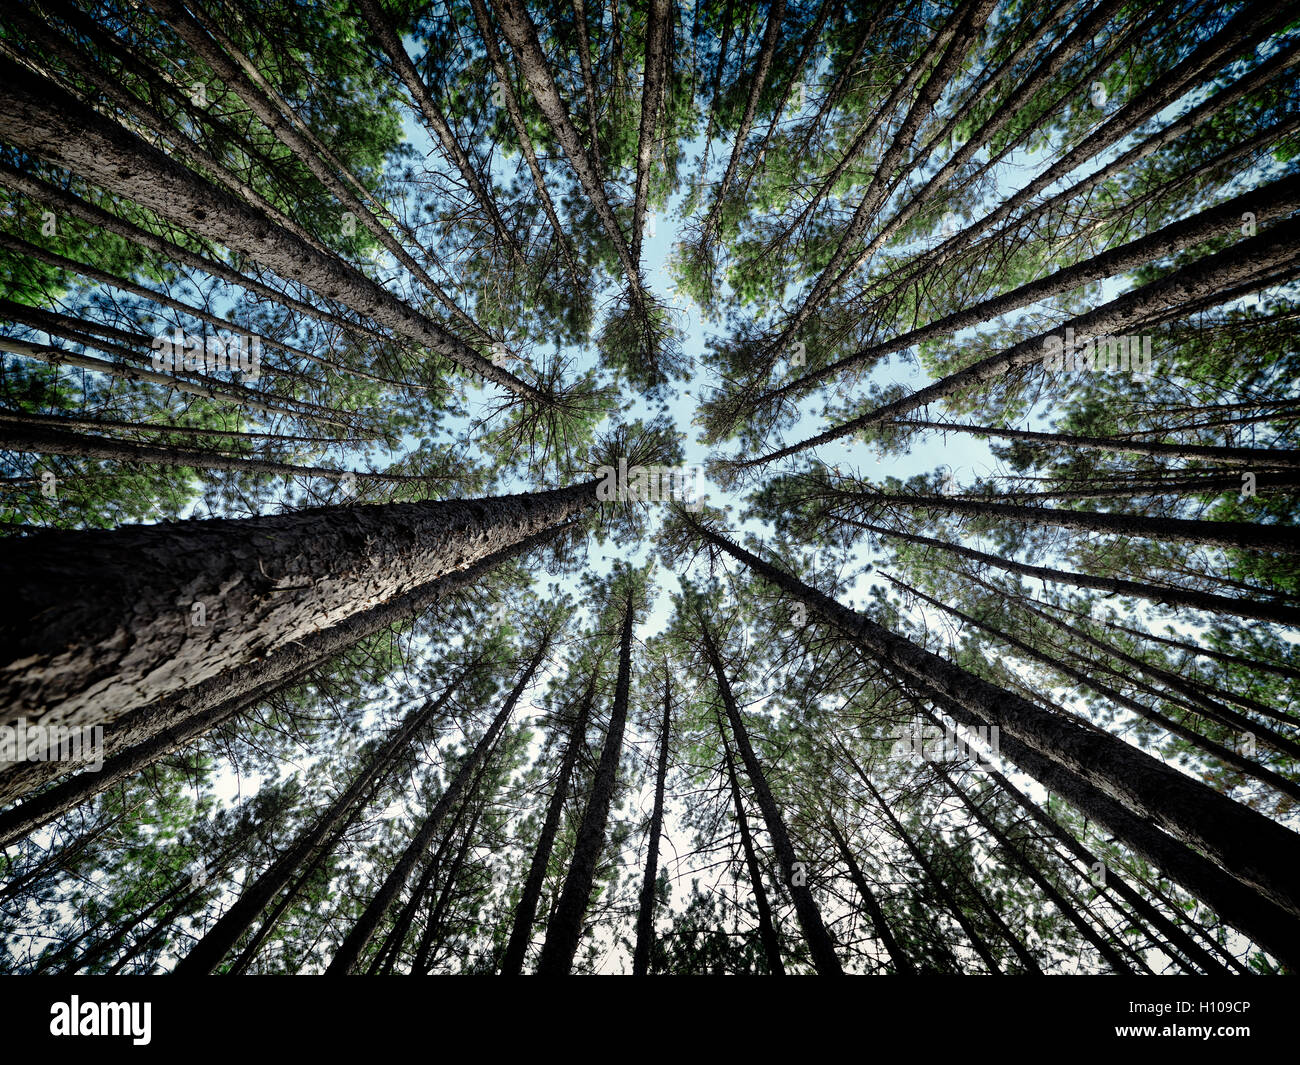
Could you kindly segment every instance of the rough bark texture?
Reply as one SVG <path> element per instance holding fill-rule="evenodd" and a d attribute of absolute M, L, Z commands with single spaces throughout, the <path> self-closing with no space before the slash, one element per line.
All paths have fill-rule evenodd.
<path fill-rule="evenodd" d="M 11 592 L 0 620 L 0 643 L 7 651 L 0 682 L 6 725 L 25 714 L 32 723 L 82 725 L 109 723 L 166 695 L 253 662 L 441 576 L 445 576 L 571 518 L 595 500 L 595 481 L 562 489 L 478 500 L 326 507 L 247 519 L 220 519 L 91 531 L 49 532 L 6 543 L 0 570 Z M 204 625 L 194 625 L 193 603 L 204 603 Z"/>

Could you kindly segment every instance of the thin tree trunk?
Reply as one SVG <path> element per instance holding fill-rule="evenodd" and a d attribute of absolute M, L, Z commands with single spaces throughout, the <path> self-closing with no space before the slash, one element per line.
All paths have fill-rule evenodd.
<path fill-rule="evenodd" d="M 902 428 L 918 428 L 1011 440 L 1047 447 L 1058 447 L 1064 449 L 1103 450 L 1118 453 L 1197 460 L 1256 470 L 1269 467 L 1300 469 L 1300 450 L 1200 445 L 1173 443 L 1151 443 L 1120 438 L 1078 436 L 1071 434 L 1038 432 L 997 427 L 922 421 L 903 420 L 891 423 Z"/>
<path fill-rule="evenodd" d="M 246 932 L 256 918 L 302 867 L 311 864 L 324 842 L 343 830 L 359 811 L 363 797 L 389 775 L 402 751 L 408 747 L 416 733 L 443 710 L 473 667 L 461 671 L 437 697 L 430 698 L 417 710 L 411 713 L 383 744 L 377 748 L 337 799 L 310 825 L 300 832 L 292 844 L 241 895 L 173 970 L 178 975 L 211 973 Z"/>
<path fill-rule="evenodd" d="M 598 765 L 593 780 L 590 799 L 578 832 L 570 867 L 554 913 L 550 920 L 536 971 L 538 975 L 556 976 L 569 974 L 582 936 L 584 917 L 589 904 L 597 863 L 606 843 L 606 830 L 621 758 L 630 692 L 632 647 L 635 613 L 634 589 L 629 585 L 624 605 L 619 664 L 610 720 Z"/>
<path fill-rule="evenodd" d="M 713 205 L 702 226 L 704 240 L 706 247 L 715 232 L 725 199 L 738 168 L 753 122 L 759 100 L 774 58 L 781 31 L 781 22 L 785 12 L 786 0 L 769 0 L 766 27 L 750 83 L 750 87 L 741 121 L 735 133 L 732 149 L 726 168 L 713 200 Z"/>
<path fill-rule="evenodd" d="M 326 975 L 345 975 L 354 972 L 364 951 L 408 880 L 421 855 L 426 852 L 450 809 L 459 801 L 480 764 L 495 744 L 528 684 L 550 648 L 550 635 L 545 635 L 498 712 L 470 755 L 463 761 L 456 774 L 426 817 L 420 830 L 408 845 L 355 925 L 344 938 L 326 971 Z"/>
<path fill-rule="evenodd" d="M 941 549 L 954 555 L 1048 583 L 1066 584 L 1102 591 L 1108 594 L 1144 599 L 1154 603 L 1173 605 L 1225 615 L 1250 618 L 1286 625 L 1300 624 L 1300 609 L 1266 601 L 1227 597 L 1200 591 L 1030 565 L 945 541 L 840 517 L 846 523 L 881 536 Z"/>
<path fill-rule="evenodd" d="M 500 967 L 501 975 L 516 976 L 521 974 L 526 953 L 531 939 L 536 910 L 546 878 L 548 867 L 579 754 L 584 746 L 588 721 L 594 701 L 596 678 L 594 672 L 580 701 L 578 715 L 570 733 L 560 768 L 529 868 L 529 873 L 514 913 L 511 933 Z"/>
<path fill-rule="evenodd" d="M 825 823 L 849 871 L 851 879 L 858 891 L 862 906 L 866 911 L 878 938 L 884 946 L 893 965 L 896 975 L 915 975 L 917 971 L 893 934 L 880 904 L 867 882 L 864 874 L 836 823 L 827 812 L 825 816 Z"/>
<path fill-rule="evenodd" d="M 664 711 L 662 721 L 655 791 L 655 797 L 647 844 L 647 856 L 639 905 L 633 971 L 633 975 L 646 975 L 654 937 L 653 925 L 660 839 L 663 823 L 665 785 L 668 760 L 672 706 L 671 689 L 671 677 L 665 661 Z"/>
<path fill-rule="evenodd" d="M 581 283 L 569 235 L 559 220 L 531 139 L 518 98 L 512 84 L 492 26 L 484 0 L 470 0 L 480 36 L 497 79 L 502 88 L 502 95 L 520 147 L 533 178 L 539 201 L 555 234 L 555 238 L 575 288 L 580 287 Z"/>
<path fill-rule="evenodd" d="M 1211 298 L 1227 289 L 1249 284 L 1262 273 L 1294 261 L 1294 246 L 1300 238 L 1300 220 L 1281 220 L 1265 232 L 1243 240 L 1231 248 L 1204 257 L 1063 324 L 1063 328 L 1073 328 L 1077 345 L 1096 337 L 1124 335 L 1126 329 L 1140 325 L 1149 317 L 1201 297 Z M 1056 329 L 1027 339 L 999 353 L 951 373 L 932 384 L 810 438 L 752 459 L 736 461 L 739 469 L 765 464 L 874 426 L 899 420 L 899 416 L 1043 361 L 1046 341 L 1060 338 Z"/>
<path fill-rule="evenodd" d="M 1061 714 L 1049 713 L 1021 697 L 984 680 L 845 607 L 695 521 L 691 522 L 699 537 L 731 555 L 864 648 L 876 660 L 930 691 L 936 691 L 982 724 L 999 726 L 1004 741 L 1015 740 L 1017 748 L 1029 749 L 1125 804 L 1142 824 L 1158 826 L 1203 851 L 1241 883 L 1261 907 L 1271 903 L 1294 919 L 1300 912 L 1300 894 L 1291 871 L 1300 864 L 1300 836 L 1102 730 L 1091 730 Z"/>
<path fill-rule="evenodd" d="M 1133 970 L 1124 959 L 1096 929 L 1078 911 L 1048 879 L 1022 849 L 1015 845 L 997 825 L 938 764 L 930 762 L 929 769 L 946 783 L 980 825 L 992 836 L 1003 850 L 1034 882 L 1043 894 L 1097 950 L 1116 973 L 1132 974 Z"/>
<path fill-rule="evenodd" d="M 779 940 L 747 817 L 745 813 L 734 762 L 721 717 L 717 716 L 717 722 L 724 755 L 724 765 L 735 813 L 758 919 L 759 937 L 764 949 L 770 975 L 785 975 Z"/>
<path fill-rule="evenodd" d="M 670 49 L 672 0 L 649 0 L 645 36 L 645 57 L 641 101 L 634 200 L 631 255 L 634 262 L 640 264 L 642 237 L 656 129 L 664 98 L 671 60 Z"/>
<path fill-rule="evenodd" d="M 842 975 L 842 969 L 831 937 L 823 922 L 818 905 L 806 883 L 795 877 L 796 855 L 783 819 L 749 740 L 748 733 L 736 702 L 718 649 L 702 613 L 697 613 L 700 633 L 736 743 L 768 831 L 769 837 L 787 882 L 814 966 L 820 975 Z"/>
<path fill-rule="evenodd" d="M 867 775 L 845 750 L 846 755 L 861 779 L 913 858 L 918 864 L 964 932 L 975 951 L 993 975 L 1005 975 L 988 945 L 965 913 L 960 902 L 922 850 L 873 785 Z"/>
<path fill-rule="evenodd" d="M 235 250 L 284 277 L 298 280 L 324 297 L 345 300 L 350 307 L 416 345 L 429 347 L 464 369 L 501 386 L 534 404 L 549 406 L 549 397 L 497 366 L 437 322 L 425 316 L 337 257 L 325 256 L 238 199 L 206 181 L 137 136 L 122 129 L 41 76 L 6 58 L 0 58 L 0 131 L 10 143 L 71 170 L 158 213 L 161 217 Z"/>

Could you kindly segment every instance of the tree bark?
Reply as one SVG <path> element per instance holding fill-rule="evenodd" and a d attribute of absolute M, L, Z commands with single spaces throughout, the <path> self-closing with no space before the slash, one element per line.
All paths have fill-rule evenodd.
<path fill-rule="evenodd" d="M 421 855 L 425 854 L 447 814 L 460 799 L 480 764 L 495 744 L 528 684 L 551 647 L 548 635 L 543 638 L 498 712 L 470 755 L 466 757 L 424 821 L 420 830 L 408 845 L 355 925 L 344 938 L 326 971 L 326 975 L 346 975 L 355 971 L 362 954 L 408 880 Z"/>
<path fill-rule="evenodd" d="M 1023 698 L 978 677 L 847 608 L 697 522 L 691 522 L 699 537 L 728 553 L 863 647 L 872 658 L 959 706 L 982 724 L 999 726 L 1005 747 L 1007 739 L 1072 773 L 1127 806 L 1142 825 L 1149 823 L 1202 850 L 1248 889 L 1246 893 L 1261 905 L 1271 905 L 1295 918 L 1300 912 L 1300 890 L 1291 871 L 1300 864 L 1300 836 L 1101 730 L 1091 730 L 1061 714 L 1046 712 Z"/>
<path fill-rule="evenodd" d="M 616 785 L 623 744 L 630 692 L 632 647 L 635 613 L 634 591 L 630 585 L 625 598 L 618 673 L 608 730 L 593 780 L 590 799 L 578 832 L 570 867 L 555 911 L 550 920 L 536 971 L 538 975 L 556 976 L 569 975 L 582 935 L 584 916 L 589 904 L 597 863 L 606 842 L 606 828 Z"/>
<path fill-rule="evenodd" d="M 579 754 L 584 747 L 588 721 L 595 697 L 595 676 L 594 672 L 580 701 L 578 715 L 570 733 L 554 790 L 549 801 L 546 814 L 530 864 L 528 876 L 515 911 L 511 933 L 501 964 L 500 973 L 506 976 L 520 976 L 531 937 L 537 906 L 545 881 L 548 867 Z"/>
<path fill-rule="evenodd" d="M 672 705 L 671 692 L 671 676 L 665 663 L 664 711 L 662 721 L 655 790 L 655 797 L 647 844 L 647 856 L 639 905 L 636 942 L 634 952 L 633 975 L 646 975 L 654 937 L 653 925 L 660 839 L 663 823 L 665 785 L 668 761 Z"/>
<path fill-rule="evenodd" d="M 7 650 L 0 691 L 8 710 L 5 725 L 26 714 L 45 724 L 110 723 L 170 693 L 193 686 L 235 666 L 246 665 L 429 581 L 448 575 L 539 532 L 564 523 L 596 502 L 594 480 L 563 489 L 477 500 L 320 507 L 295 513 L 102 530 L 45 532 L 7 543 L 0 569 L 11 591 L 0 625 L 0 642 Z M 205 603 L 205 625 L 194 625 L 191 603 Z"/>

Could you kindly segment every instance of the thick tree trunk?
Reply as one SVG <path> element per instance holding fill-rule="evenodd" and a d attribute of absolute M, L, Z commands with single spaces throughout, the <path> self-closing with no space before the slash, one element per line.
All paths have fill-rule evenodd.
<path fill-rule="evenodd" d="M 1106 685 L 1079 669 L 1074 668 L 1052 655 L 1015 637 L 988 623 L 941 602 L 916 589 L 890 578 L 905 590 L 959 620 L 983 631 L 1025 655 L 1084 687 L 1090 688 L 1107 700 L 1136 714 L 1172 735 L 1178 736 L 1197 747 L 1212 758 L 1295 799 L 1300 799 L 1300 784 L 1277 773 L 1176 721 Z"/>
<path fill-rule="evenodd" d="M 634 951 L 633 975 L 646 975 L 654 936 L 653 925 L 660 839 L 663 823 L 665 787 L 668 759 L 672 707 L 671 674 L 665 670 L 664 705 L 653 808 L 647 843 L 647 857 L 639 903 L 636 940 Z"/>
<path fill-rule="evenodd" d="M 1189 935 L 1128 884 L 1115 870 L 1101 890 L 1114 892 L 1143 920 L 1166 939 L 1169 952 L 1210 974 L 1228 975 L 1229 969 L 1206 951 Z M 1010 797 L 1042 826 L 1086 869 L 1095 869 L 1099 859 L 1052 817 L 1017 788 L 1002 774 L 990 768 L 988 774 L 993 783 Z M 924 713 L 935 726 L 943 727 L 938 717 L 926 709 Z"/>
<path fill-rule="evenodd" d="M 78 775 L 0 816 L 0 846 L 5 845 L 194 739 L 312 671 L 358 641 L 408 618 L 448 595 L 474 585 L 506 561 L 549 541 L 567 525 L 553 527 L 490 555 L 468 567 L 421 586 L 329 628 L 316 632 L 248 666 L 236 667 L 157 702 L 144 711 L 105 729 L 104 745 L 105 763 L 99 773 Z M 67 763 L 49 761 L 25 763 L 0 776 L 0 801 L 24 794 L 69 769 Z"/>
<path fill-rule="evenodd" d="M 536 971 L 538 975 L 557 976 L 569 974 L 582 936 L 584 916 L 588 907 L 598 861 L 606 843 L 606 828 L 615 790 L 624 737 L 630 692 L 632 645 L 635 615 L 634 591 L 629 586 L 624 605 L 618 672 L 608 730 L 593 780 L 590 799 L 578 832 L 570 867 L 554 913 L 550 920 Z"/>
<path fill-rule="evenodd" d="M 1000 737 L 1000 753 L 1049 790 L 1060 795 L 1084 815 L 1100 823 L 1128 848 L 1152 863 L 1256 943 L 1294 969 L 1300 961 L 1300 919 L 1243 883 L 1187 845 L 1161 831 L 1151 818 L 1133 813 L 1086 778 L 1004 731 Z M 978 728 L 987 722 L 943 692 L 913 678 L 903 679 L 965 726 Z"/>
<path fill-rule="evenodd" d="M 289 514 L 88 531 L 48 532 L 7 543 L 0 567 L 10 591 L 0 631 L 8 659 L 0 676 L 0 694 L 8 712 L 4 725 L 26 714 L 43 724 L 89 725 L 109 723 L 166 695 L 251 662 L 423 584 L 452 573 L 576 515 L 595 501 L 595 481 L 562 489 L 478 500 L 321 507 Z M 191 607 L 203 603 L 202 618 Z"/>

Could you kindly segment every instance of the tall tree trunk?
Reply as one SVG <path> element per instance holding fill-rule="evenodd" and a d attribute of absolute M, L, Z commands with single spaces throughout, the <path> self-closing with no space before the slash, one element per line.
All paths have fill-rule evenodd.
<path fill-rule="evenodd" d="M 1124 535 L 1226 549 L 1266 551 L 1290 555 L 1300 554 L 1300 539 L 1294 526 L 1245 522 L 1211 521 L 1133 514 L 1022 506 L 973 499 L 915 494 L 856 492 L 842 493 L 862 505 L 874 503 L 1006 519 L 1037 525 L 1045 525 L 1077 531 Z"/>
<path fill-rule="evenodd" d="M 656 142 L 656 131 L 670 71 L 671 56 L 670 52 L 672 0 L 648 0 L 645 57 L 641 101 L 633 216 L 631 257 L 638 265 L 641 260 L 642 231 L 646 209 L 653 150 Z"/>
<path fill-rule="evenodd" d="M 520 147 L 533 178 L 539 201 L 553 230 L 557 244 L 576 291 L 581 284 L 570 237 L 559 220 L 531 139 L 527 131 L 527 125 L 497 41 L 484 0 L 470 0 L 480 36 L 497 79 L 502 88 L 502 95 Z"/>
<path fill-rule="evenodd" d="M 547 396 L 497 366 L 443 326 L 419 312 L 337 257 L 324 255 L 237 198 L 209 183 L 137 136 L 122 129 L 41 76 L 5 57 L 0 60 L 0 132 L 10 143 L 68 169 L 159 214 L 163 218 L 250 257 L 283 277 L 300 281 L 325 298 L 338 299 L 412 343 L 430 348 L 459 366 L 540 406 L 551 405 Z"/>
<path fill-rule="evenodd" d="M 1065 449 L 1102 450 L 1124 454 L 1191 459 L 1255 470 L 1270 467 L 1300 470 L 1300 450 L 1291 449 L 1218 446 L 1171 443 L 1157 443 L 1110 437 L 1088 437 L 1066 434 L 938 422 L 903 420 L 892 423 L 900 428 L 919 428 L 1012 440 L 1041 446 Z"/>
<path fill-rule="evenodd" d="M 824 819 L 828 829 L 850 874 L 850 878 L 858 891 L 862 906 L 866 911 L 878 938 L 884 946 L 891 961 L 896 975 L 915 975 L 916 971 L 911 961 L 894 936 L 879 902 L 866 880 L 865 874 L 859 865 L 834 819 L 827 812 Z"/>
<path fill-rule="evenodd" d="M 1049 790 L 1056 792 L 1087 817 L 1104 826 L 1128 848 L 1160 868 L 1192 894 L 1212 907 L 1224 920 L 1293 968 L 1300 962 L 1300 920 L 1243 883 L 1187 845 L 1161 831 L 1150 818 L 1135 814 L 1087 779 L 1004 731 L 1000 737 L 1000 753 Z M 953 717 L 959 724 L 977 728 L 987 723 L 942 691 L 911 678 L 902 678 Z"/>
<path fill-rule="evenodd" d="M 796 855 L 783 819 L 749 740 L 748 733 L 733 694 L 720 653 L 703 614 L 697 611 L 699 627 L 706 656 L 710 663 L 736 743 L 767 828 L 769 836 L 786 880 L 814 966 L 820 975 L 843 975 L 831 936 L 823 923 L 818 905 L 806 883 L 795 875 Z"/>
<path fill-rule="evenodd" d="M 622 751 L 630 692 L 632 644 L 635 618 L 635 593 L 630 584 L 625 598 L 618 671 L 609 724 L 594 778 L 589 802 L 578 830 L 573 856 L 555 911 L 550 920 L 536 971 L 538 975 L 556 976 L 569 974 L 582 936 L 584 916 L 588 907 L 598 861 L 606 842 L 606 828 L 614 794 Z"/>
<path fill-rule="evenodd" d="M 916 589 L 896 581 L 904 589 L 957 619 L 979 629 L 1082 686 L 1090 688 L 1105 699 L 1134 713 L 1169 733 L 1178 736 L 1199 748 L 1210 757 L 1295 799 L 1300 799 L 1300 784 L 1283 776 L 1204 736 L 1180 722 L 1176 721 L 1106 685 L 1081 670 L 1073 668 L 1055 657 L 989 624 L 939 601 Z"/>
<path fill-rule="evenodd" d="M 966 935 L 972 947 L 993 975 L 1005 975 L 1003 970 L 986 942 L 965 912 L 962 905 L 944 879 L 937 871 L 930 860 L 870 781 L 869 777 L 845 749 L 853 767 L 892 827 L 943 901 Z"/>
<path fill-rule="evenodd" d="M 716 229 L 726 196 L 734 179 L 752 126 L 758 103 L 775 55 L 781 32 L 781 22 L 785 12 L 786 0 L 769 0 L 767 23 L 750 83 L 750 87 L 741 121 L 736 130 L 731 153 L 724 173 L 713 200 L 713 205 L 702 226 L 704 243 L 708 245 Z"/>
<path fill-rule="evenodd" d="M 426 817 L 420 830 L 408 845 L 355 925 L 344 938 L 326 971 L 326 975 L 345 975 L 354 972 L 363 953 L 410 876 L 421 855 L 425 854 L 447 814 L 464 794 L 478 767 L 495 744 L 528 684 L 550 648 L 550 635 L 544 635 L 516 683 L 471 754 L 462 762 L 456 774 Z"/>
<path fill-rule="evenodd" d="M 1000 726 L 1004 749 L 1008 739 L 1056 764 L 1126 805 L 1141 823 L 1158 826 L 1203 851 L 1249 890 L 1261 906 L 1271 902 L 1294 919 L 1300 912 L 1300 890 L 1291 871 L 1300 865 L 1300 836 L 1290 830 L 1099 729 L 1089 729 L 1064 715 L 1047 712 L 1017 695 L 984 680 L 836 602 L 699 523 L 691 521 L 699 537 L 731 555 L 865 649 L 871 657 L 928 690 L 938 692 L 981 724 Z"/>
<path fill-rule="evenodd" d="M 1049 583 L 1067 584 L 1124 596 L 1231 616 L 1251 618 L 1286 625 L 1300 624 L 1300 610 L 1283 604 L 1243 598 L 1235 598 L 1189 589 L 1056 569 L 1019 562 L 945 541 L 836 516 L 838 520 L 881 536 L 941 549 L 956 556 Z"/>
<path fill-rule="evenodd" d="M 518 267 L 524 263 L 522 250 L 515 236 L 501 216 L 491 190 L 479 175 L 464 148 L 459 144 L 449 122 L 418 72 L 399 36 L 376 0 L 357 0 L 359 8 L 376 39 L 389 59 L 428 128 L 433 132 L 447 157 L 451 160 Z"/>
<path fill-rule="evenodd" d="M 0 694 L 8 710 L 3 725 L 27 713 L 45 722 L 109 723 L 183 687 L 190 687 L 400 595 L 407 589 L 455 572 L 528 536 L 562 524 L 595 502 L 595 481 L 562 489 L 478 500 L 321 507 L 294 513 L 101 530 L 44 532 L 6 545 L 0 569 L 11 592 L 0 633 L 8 657 L 0 677 Z M 203 625 L 194 624 L 193 603 L 204 603 Z"/>
<path fill-rule="evenodd" d="M 724 765 L 757 914 L 759 935 L 765 954 L 770 975 L 785 975 L 779 940 L 749 824 L 744 808 L 734 761 L 721 716 L 716 716 L 724 757 Z"/>
<path fill-rule="evenodd" d="M 335 626 L 313 634 L 254 665 L 227 672 L 151 706 L 145 720 L 134 721 L 120 729 L 105 730 L 105 763 L 98 773 L 79 774 L 0 815 L 0 848 L 14 841 L 264 700 L 267 696 L 294 683 L 354 643 L 406 619 L 452 593 L 473 586 L 502 563 L 550 540 L 563 526 L 557 526 L 490 555 L 471 566 L 417 588 Z M 68 768 L 65 762 L 26 763 L 0 778 L 0 801 L 23 794 Z"/>
<path fill-rule="evenodd" d="M 516 976 L 521 974 L 526 953 L 531 939 L 536 910 L 546 878 L 548 867 L 579 755 L 585 745 L 585 738 L 590 712 L 594 703 L 596 677 L 594 672 L 580 701 L 577 717 L 571 729 L 565 751 L 530 864 L 528 876 L 515 909 L 511 933 L 500 967 L 500 975 Z"/>
<path fill-rule="evenodd" d="M 806 374 L 766 394 L 759 402 L 765 402 L 789 394 L 804 394 L 815 385 L 830 378 L 871 365 L 884 356 L 991 321 L 1007 313 L 1087 284 L 1123 273 L 1217 238 L 1239 225 L 1243 211 L 1255 211 L 1260 222 L 1284 218 L 1300 208 L 1300 176 L 1276 181 L 1166 226 L 1150 234 L 976 304 L 888 340 L 873 345 Z M 985 430 L 991 435 L 1002 435 L 996 430 Z"/>
<path fill-rule="evenodd" d="M 983 809 L 936 763 L 928 763 L 931 772 L 938 776 L 958 798 L 975 819 L 1003 850 L 1030 878 L 1044 895 L 1098 951 L 1116 973 L 1132 974 L 1133 970 L 1119 953 L 1078 911 L 1025 853 L 1021 848 L 1014 844 Z"/>
<path fill-rule="evenodd" d="M 1202 297 L 1214 300 L 1216 292 L 1248 286 L 1266 272 L 1294 262 L 1293 249 L 1300 236 L 1300 219 L 1279 220 L 1268 230 L 1245 239 L 1230 248 L 1202 258 L 1120 296 L 1098 308 L 1062 324 L 1062 328 L 1073 328 L 1077 346 L 1096 337 L 1124 335 L 1129 328 L 1140 326 L 1149 318 Z M 1006 350 L 948 374 L 931 384 L 897 400 L 889 402 L 815 436 L 755 458 L 735 461 L 739 469 L 765 464 L 874 426 L 899 420 L 899 416 L 1042 362 L 1048 338 L 1060 339 L 1058 329 L 1026 339 Z"/>
<path fill-rule="evenodd" d="M 492 0 L 500 25 L 539 107 L 564 151 L 623 267 L 634 300 L 639 306 L 643 299 L 639 267 L 609 205 L 599 173 L 581 143 L 542 49 L 535 27 L 522 0 Z"/>
<path fill-rule="evenodd" d="M 671 677 L 665 661 L 664 705 L 656 779 L 655 796 L 647 844 L 647 856 L 639 905 L 636 942 L 634 952 L 633 975 L 646 975 L 654 936 L 653 924 L 660 838 L 662 833 L 665 787 L 668 760 L 672 706 Z"/>
<path fill-rule="evenodd" d="M 381 746 L 377 748 L 337 799 L 311 824 L 303 830 L 289 847 L 241 895 L 173 970 L 177 974 L 209 974 L 215 969 L 271 901 L 304 866 L 311 864 L 324 843 L 346 827 L 355 818 L 364 798 L 389 775 L 397 759 L 423 727 L 441 713 L 472 669 L 472 665 L 459 673 L 437 697 L 431 697 L 417 710 L 412 712 Z"/>

